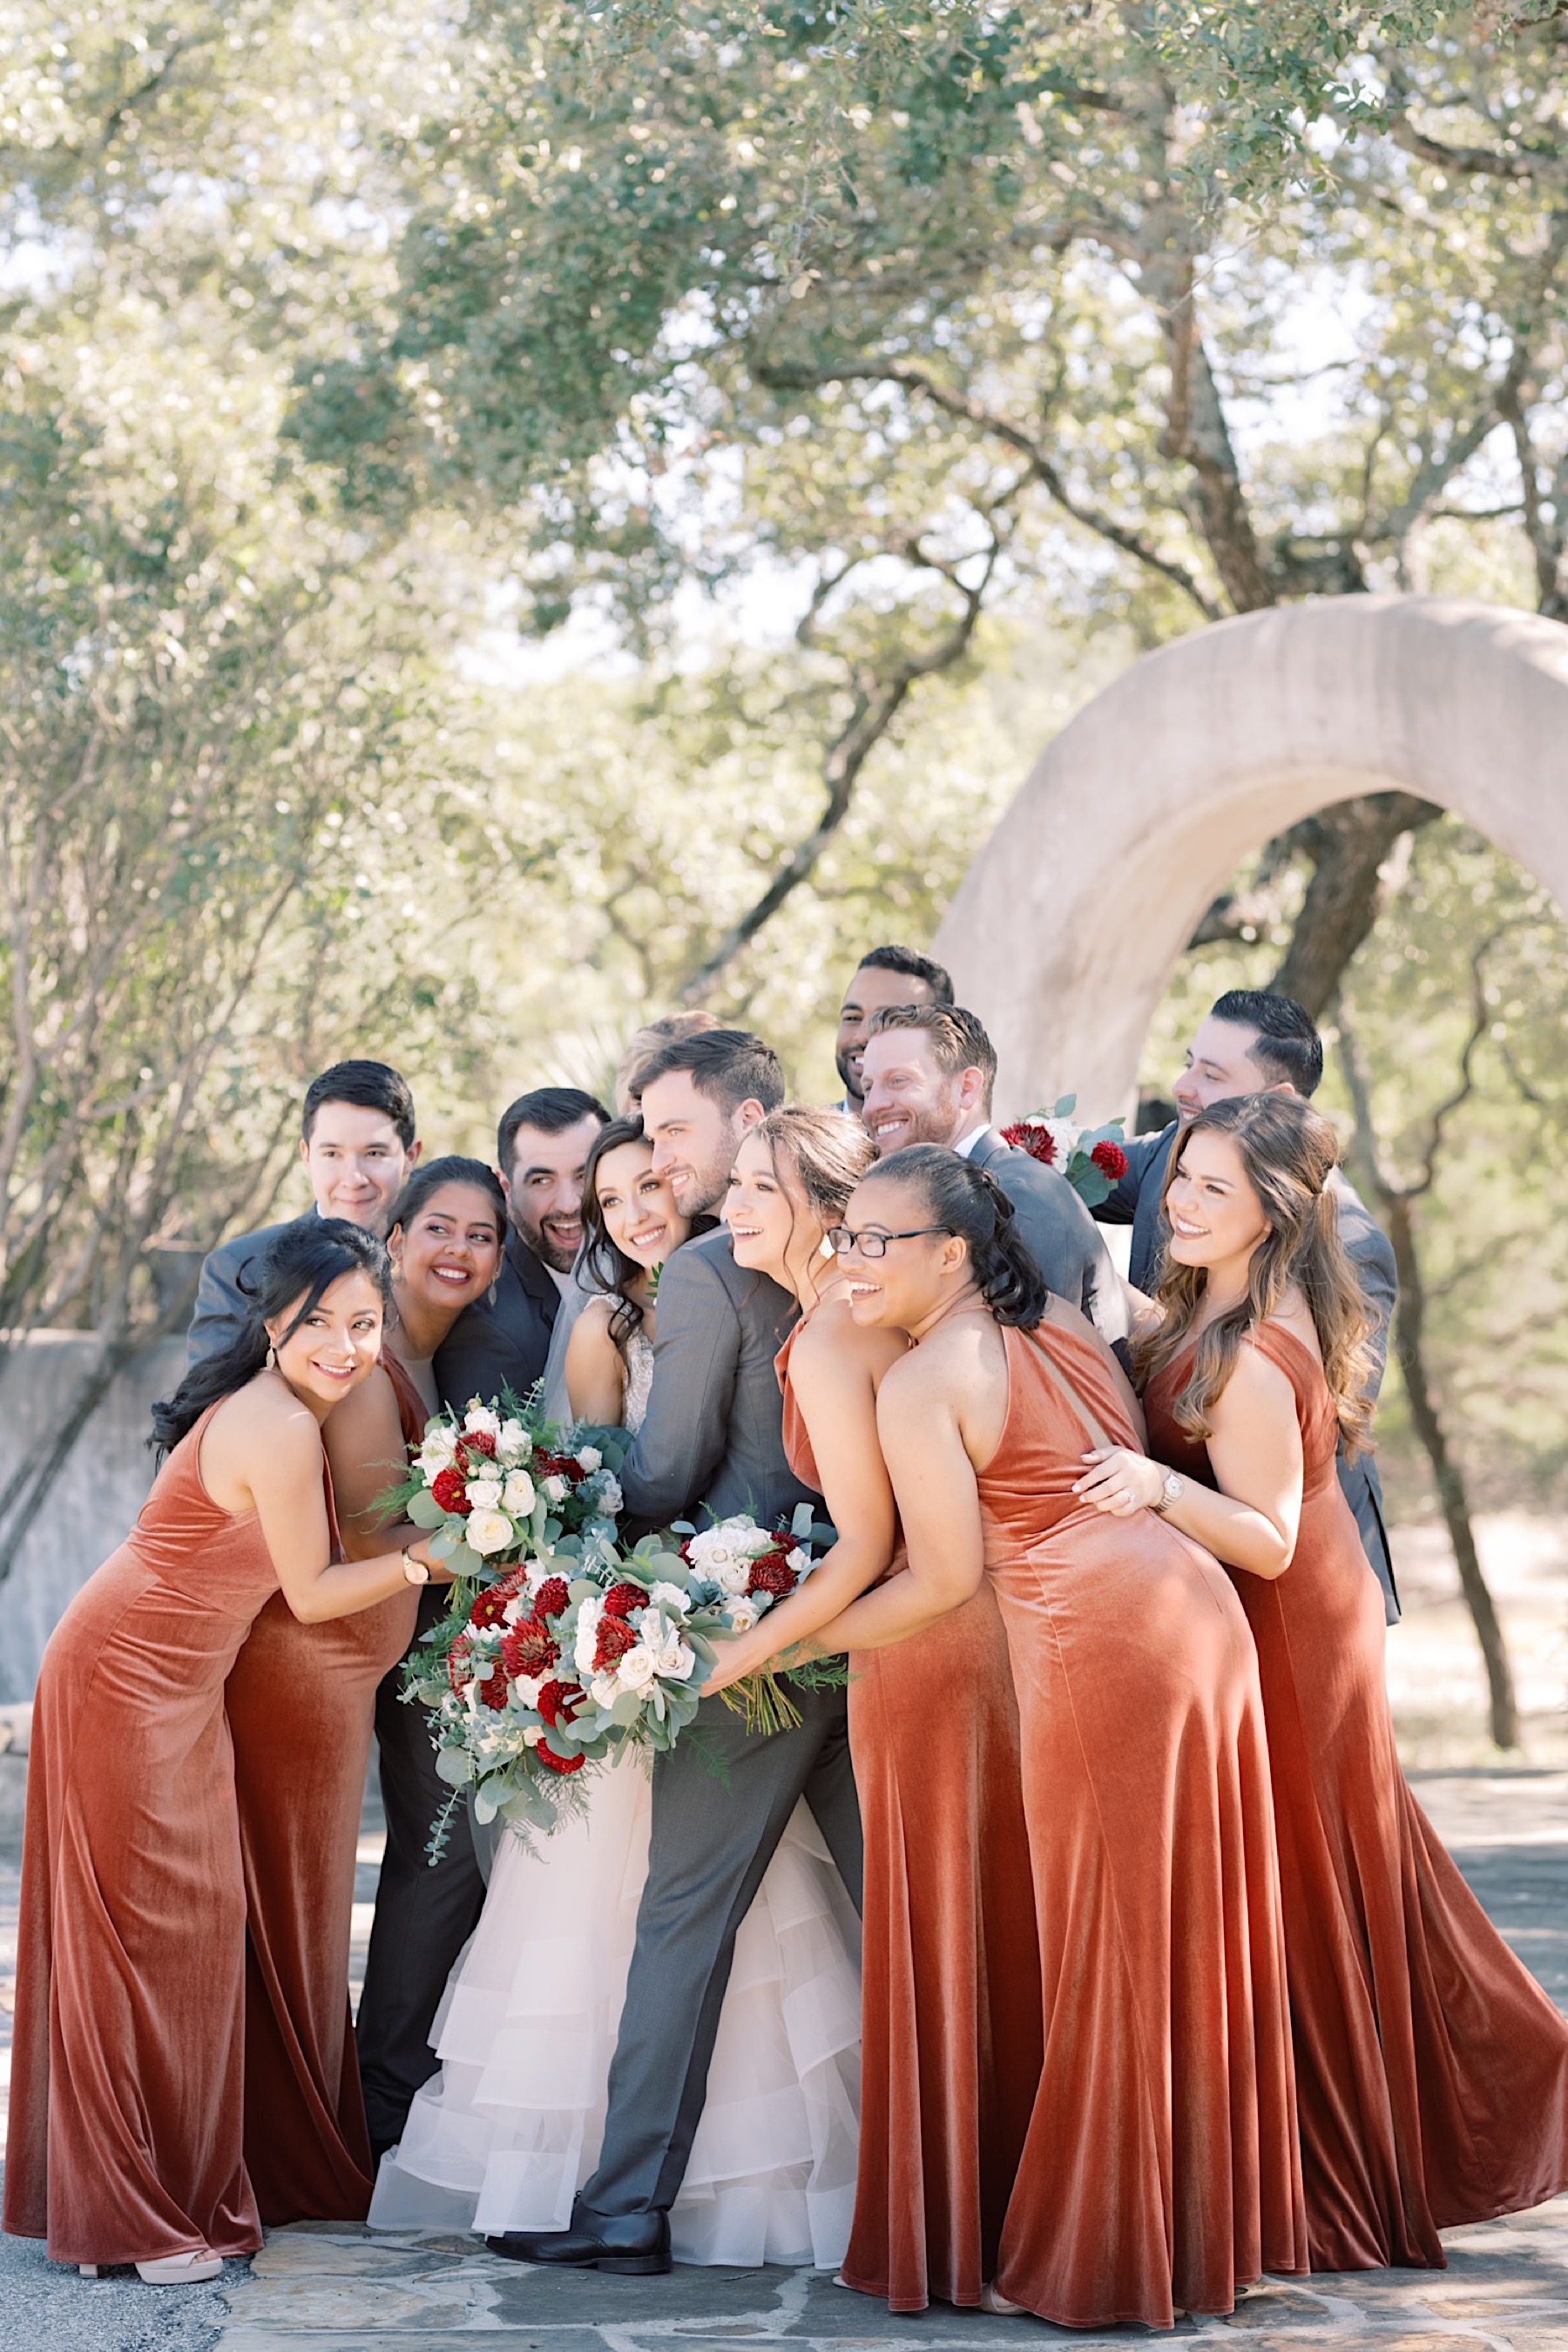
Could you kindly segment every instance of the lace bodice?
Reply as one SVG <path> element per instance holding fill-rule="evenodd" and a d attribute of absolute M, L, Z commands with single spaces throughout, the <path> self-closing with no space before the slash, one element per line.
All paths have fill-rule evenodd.
<path fill-rule="evenodd" d="M 654 1351 L 652 1343 L 643 1329 L 638 1328 L 626 1339 L 624 1349 L 627 1374 L 623 1412 L 623 1426 L 634 1434 L 640 1427 L 647 1412 L 653 1376 Z"/>

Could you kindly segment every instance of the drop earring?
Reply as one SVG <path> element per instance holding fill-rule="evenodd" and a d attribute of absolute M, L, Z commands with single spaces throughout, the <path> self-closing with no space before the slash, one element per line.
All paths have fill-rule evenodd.
<path fill-rule="evenodd" d="M 275 1347 L 269 1344 L 267 1353 L 266 1361 L 266 1369 L 277 1369 L 277 1358 Z"/>
<path fill-rule="evenodd" d="M 488 1288 L 487 1297 L 489 1305 L 492 1307 L 497 1304 L 498 1295 L 497 1281 L 493 1277 Z"/>

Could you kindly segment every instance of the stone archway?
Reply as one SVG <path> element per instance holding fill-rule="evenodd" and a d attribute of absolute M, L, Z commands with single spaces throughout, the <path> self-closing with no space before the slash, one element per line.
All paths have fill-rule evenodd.
<path fill-rule="evenodd" d="M 1207 905 L 1251 850 L 1316 809 L 1370 792 L 1405 789 L 1451 810 L 1534 873 L 1568 908 L 1568 625 L 1502 608 L 1430 597 L 1352 596 L 1247 615 L 1198 632 L 1143 658 L 1080 712 L 1048 747 L 970 869 L 935 942 L 964 1002 L 983 1016 L 1000 1053 L 997 1114 L 1006 1118 L 1076 1091 L 1083 1115 L 1100 1118 L 1127 1108 L 1147 1027 L 1175 961 Z"/>

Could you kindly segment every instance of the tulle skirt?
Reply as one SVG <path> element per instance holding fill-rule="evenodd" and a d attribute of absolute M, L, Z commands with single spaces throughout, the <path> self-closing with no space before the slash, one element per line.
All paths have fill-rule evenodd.
<path fill-rule="evenodd" d="M 567 2225 L 575 2192 L 595 2168 L 604 2127 L 606 2090 L 647 1862 L 651 1795 L 646 1773 L 631 1759 L 605 1770 L 592 1786 L 586 1812 L 531 1851 L 513 1836 L 502 1839 L 479 1927 L 454 1972 L 432 2037 L 443 2066 L 416 2096 L 401 2144 L 384 2159 L 369 2216 L 372 2227 L 458 2227 L 489 2234 Z M 858 1924 L 807 1807 L 798 1805 L 739 1933 L 699 2128 L 684 2183 L 670 2215 L 676 2259 L 707 2264 L 807 2263 L 837 2269 L 847 2247 L 855 2192 L 859 2065 Z"/>

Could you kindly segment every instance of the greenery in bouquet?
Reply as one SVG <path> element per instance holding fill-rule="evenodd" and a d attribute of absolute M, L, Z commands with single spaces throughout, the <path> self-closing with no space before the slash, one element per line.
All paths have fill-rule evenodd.
<path fill-rule="evenodd" d="M 1071 1116 L 1076 1105 L 1076 1095 L 1060 1097 L 1050 1113 L 1037 1112 L 1002 1129 L 1003 1139 L 1062 1174 L 1091 1209 L 1103 1202 L 1128 1168 L 1123 1143 L 1123 1122 L 1120 1118 L 1095 1128 L 1076 1125 Z"/>
<path fill-rule="evenodd" d="M 778 1602 L 789 1597 L 818 1564 L 812 1543 L 832 1544 L 833 1529 L 815 1525 L 810 1506 L 802 1504 L 787 1527 L 768 1530 L 747 1514 L 734 1515 L 700 1529 L 681 1526 L 671 1532 L 681 1538 L 679 1550 L 704 1611 L 716 1616 L 722 1631 L 735 1635 L 749 1631 Z M 801 1714 L 782 1685 L 784 1679 L 806 1688 L 843 1685 L 847 1669 L 843 1660 L 810 1659 L 747 1675 L 720 1694 L 731 1708 L 744 1715 L 748 1730 L 770 1733 L 799 1726 Z"/>

